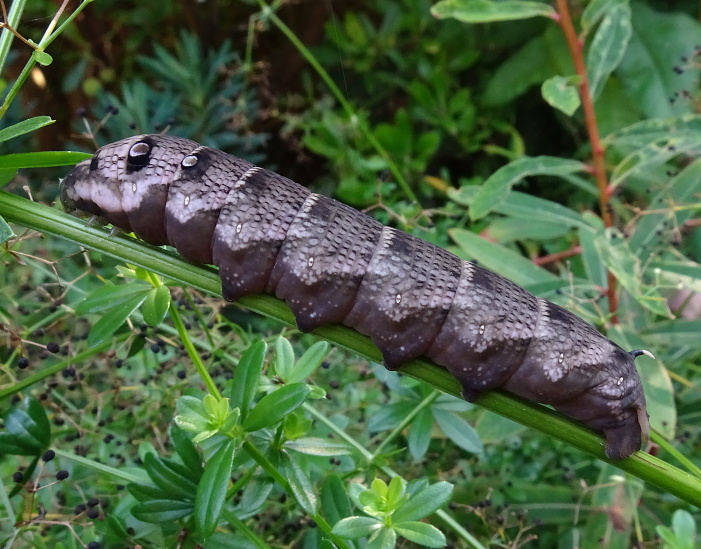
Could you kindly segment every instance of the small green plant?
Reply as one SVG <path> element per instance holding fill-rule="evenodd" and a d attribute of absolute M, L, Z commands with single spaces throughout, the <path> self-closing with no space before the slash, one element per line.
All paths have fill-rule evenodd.
<path fill-rule="evenodd" d="M 368 516 L 351 516 L 340 521 L 333 527 L 333 532 L 343 537 L 354 539 L 369 537 L 366 549 L 392 549 L 401 537 L 425 547 L 444 547 L 446 543 L 445 536 L 436 528 L 419 520 L 433 513 L 447 502 L 452 494 L 453 486 L 445 482 L 430 485 L 425 481 L 408 484 L 399 477 L 393 477 L 389 484 L 378 478 L 374 479 L 369 489 L 359 484 L 351 484 L 350 496 L 356 506 Z"/>

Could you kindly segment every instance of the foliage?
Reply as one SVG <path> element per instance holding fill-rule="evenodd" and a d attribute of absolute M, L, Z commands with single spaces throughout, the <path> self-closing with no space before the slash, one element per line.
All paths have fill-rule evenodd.
<path fill-rule="evenodd" d="M 195 140 L 209 146 L 226 150 L 255 162 L 261 162 L 263 158 L 259 151 L 267 139 L 267 135 L 253 132 L 250 128 L 260 108 L 253 89 L 244 85 L 244 73 L 233 65 L 240 62 L 229 41 L 224 42 L 219 48 L 205 51 L 197 36 L 182 31 L 173 54 L 160 45 L 156 45 L 152 56 L 138 56 L 137 62 L 154 83 L 150 85 L 139 76 L 121 83 L 118 96 L 100 87 L 96 90 L 95 112 L 107 114 L 100 123 L 99 138 L 104 144 L 137 133 L 155 133 L 166 129 L 177 135 Z M 80 68 L 87 69 L 84 63 Z"/>
<path fill-rule="evenodd" d="M 182 13 L 179 3 L 155 2 L 110 14 L 111 2 L 97 2 L 83 14 L 136 30 L 125 43 L 124 67 L 95 69 L 105 60 L 75 53 L 91 50 L 89 39 L 68 27 L 88 2 L 29 44 L 15 44 L 27 66 L 5 91 L 0 141 L 24 139 L 54 122 L 48 116 L 18 117 L 18 97 L 34 67 L 56 67 L 46 49 L 62 31 L 71 32 L 73 71 L 63 81 L 67 90 L 92 91 L 94 113 L 110 112 L 95 137 L 101 142 L 170 124 L 172 132 L 261 161 L 269 128 L 256 113 L 263 108 L 278 113 L 283 138 L 315 155 L 312 184 L 356 205 L 373 206 L 376 216 L 450 248 L 581 314 L 626 348 L 649 348 L 658 359 L 639 361 L 661 461 L 644 454 L 614 467 L 570 446 L 440 392 L 438 378 L 423 364 L 409 369 L 435 386 L 387 372 L 354 356 L 177 284 L 188 275 L 191 287 L 209 274 L 170 256 L 169 278 L 162 279 L 138 265 L 165 253 L 59 218 L 38 223 L 29 213 L 47 210 L 32 204 L 10 210 L 8 194 L 0 194 L 0 210 L 12 225 L 0 220 L 0 328 L 9 344 L 0 348 L 0 475 L 1 540 L 9 546 L 72 546 L 99 539 L 105 547 L 219 546 L 392 547 L 412 542 L 425 545 L 626 547 L 660 538 L 665 547 L 694 547 L 698 514 L 698 450 L 699 318 L 693 307 L 701 288 L 699 209 L 701 120 L 697 114 L 700 26 L 685 14 L 621 0 L 593 0 L 573 14 L 576 25 L 568 35 L 566 2 L 443 0 L 436 3 L 389 0 L 336 15 L 325 24 L 326 42 L 309 51 L 285 22 L 297 7 L 267 6 L 260 0 L 238 45 L 163 28 Z M 291 63 L 293 46 L 312 65 L 302 76 L 303 87 L 259 94 L 262 70 L 252 59 L 269 42 L 280 48 L 279 30 L 289 41 L 282 63 Z M 85 154 L 34 152 L 0 157 L 0 185 L 25 167 L 73 164 Z M 289 313 L 261 297 L 255 308 L 289 322 Z M 0 34 L 0 66 L 5 77 L 10 32 Z M 23 224 L 64 237 L 44 241 L 18 228 Z M 8 21 L 20 27 L 22 3 L 12 4 Z M 576 439 L 577 428 L 552 418 L 562 434 Z M 697 505 L 682 503 L 656 487 L 664 476 L 667 490 Z M 519 404 L 511 417 L 526 423 L 529 408 Z M 160 31 L 169 34 L 168 46 L 149 45 Z M 357 337 L 341 331 L 344 346 L 358 348 Z M 598 442 L 572 442 L 596 455 Z M 104 250 L 84 254 L 71 240 Z M 346 82 L 345 100 L 328 84 Z M 679 462 L 687 474 L 662 460 Z"/>

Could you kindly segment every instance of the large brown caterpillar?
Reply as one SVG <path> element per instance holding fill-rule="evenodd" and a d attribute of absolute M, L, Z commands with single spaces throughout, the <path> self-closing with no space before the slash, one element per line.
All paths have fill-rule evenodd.
<path fill-rule="evenodd" d="M 626 352 L 575 315 L 497 275 L 429 243 L 389 227 L 333 199 L 313 193 L 293 181 L 232 156 L 185 139 L 162 135 L 142 135 L 101 147 L 92 158 L 77 165 L 62 182 L 61 199 L 67 211 L 80 210 L 97 216 L 156 245 L 170 244 L 190 261 L 218 266 L 225 298 L 232 301 L 251 293 L 267 292 L 284 299 L 293 311 L 300 329 L 307 332 L 327 323 L 343 323 L 369 336 L 382 352 L 386 366 L 392 370 L 421 354 L 443 366 L 462 383 L 464 397 L 471 401 L 490 389 L 502 388 L 533 401 L 552 405 L 559 411 L 605 433 L 607 457 L 618 459 L 631 455 L 650 435 L 645 398 L 633 359 L 643 351 Z"/>

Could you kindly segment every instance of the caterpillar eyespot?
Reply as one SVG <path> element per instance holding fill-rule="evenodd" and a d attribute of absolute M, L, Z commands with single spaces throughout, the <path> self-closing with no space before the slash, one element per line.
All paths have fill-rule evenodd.
<path fill-rule="evenodd" d="M 496 274 L 404 232 L 390 228 L 342 203 L 314 193 L 289 179 L 232 156 L 185 139 L 163 135 L 145 135 L 119 141 L 99 149 L 92 159 L 78 164 L 61 183 L 61 199 L 66 211 L 86 211 L 155 245 L 171 244 L 188 260 L 218 266 L 224 298 L 232 301 L 251 293 L 268 292 L 288 302 L 302 331 L 310 331 L 325 324 L 341 323 L 369 336 L 381 351 L 387 368 L 394 369 L 421 355 L 444 367 L 462 383 L 464 397 L 473 401 L 486 391 L 501 388 L 530 400 L 546 404 L 604 434 L 606 455 L 613 459 L 628 457 L 650 437 L 646 401 L 633 359 L 649 351 L 625 351 L 575 315 Z"/>

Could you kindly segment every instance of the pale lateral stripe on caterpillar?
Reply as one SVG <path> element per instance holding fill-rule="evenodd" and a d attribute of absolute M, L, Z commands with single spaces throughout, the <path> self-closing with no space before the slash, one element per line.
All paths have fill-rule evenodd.
<path fill-rule="evenodd" d="M 387 368 L 394 369 L 422 354 L 450 371 L 462 384 L 466 399 L 473 400 L 483 392 L 500 387 L 533 401 L 550 404 L 563 413 L 605 433 L 607 456 L 617 459 L 633 454 L 650 435 L 645 399 L 633 359 L 644 351 L 626 352 L 576 316 L 485 269 L 460 259 L 443 249 L 398 230 L 385 227 L 372 218 L 330 198 L 315 194 L 289 179 L 222 152 L 185 139 L 162 135 L 142 135 L 101 147 L 90 160 L 78 164 L 62 182 L 61 199 L 67 211 L 79 210 L 96 216 L 155 245 L 173 245 L 187 260 L 219 266 L 224 297 L 232 301 L 250 293 L 271 292 L 287 302 L 304 332 L 325 324 L 343 323 L 369 336 L 382 352 Z"/>

